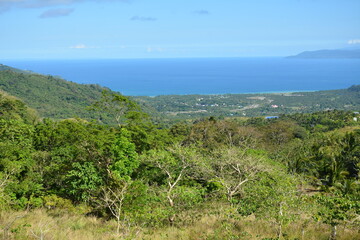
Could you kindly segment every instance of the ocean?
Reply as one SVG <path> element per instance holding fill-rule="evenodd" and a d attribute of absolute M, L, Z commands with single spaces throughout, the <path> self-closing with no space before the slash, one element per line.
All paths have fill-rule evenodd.
<path fill-rule="evenodd" d="M 326 90 L 347 88 L 355 84 L 360 84 L 360 59 L 298 59 L 276 58 L 186 58 L 182 59 L 128 59 L 92 60 L 5 60 L 0 63 L 17 68 L 60 77 L 66 80 L 78 83 L 91 84 L 98 84 L 120 92 L 125 95 L 137 96 L 141 95 L 150 96 L 176 94 L 213 94 L 283 92 L 306 91 Z"/>

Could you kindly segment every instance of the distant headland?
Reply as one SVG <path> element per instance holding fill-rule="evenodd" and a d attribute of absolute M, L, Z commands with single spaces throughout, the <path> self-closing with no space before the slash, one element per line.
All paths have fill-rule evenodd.
<path fill-rule="evenodd" d="M 360 49 L 335 49 L 333 50 L 325 50 L 309 51 L 305 51 L 296 55 L 292 56 L 288 56 L 287 58 L 300 59 L 360 59 Z"/>

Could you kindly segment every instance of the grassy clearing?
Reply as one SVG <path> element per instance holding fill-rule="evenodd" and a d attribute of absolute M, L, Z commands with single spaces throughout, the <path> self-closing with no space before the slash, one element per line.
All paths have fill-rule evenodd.
<path fill-rule="evenodd" d="M 122 235 L 116 235 L 116 223 L 112 220 L 106 221 L 102 219 L 91 216 L 72 215 L 67 213 L 63 214 L 59 214 L 43 209 L 40 209 L 29 212 L 1 212 L 0 222 L 2 239 L 41 239 L 62 240 L 66 239 L 79 240 L 93 240 L 134 239 L 155 240 L 166 239 L 189 240 L 198 240 L 207 239 L 211 240 L 224 239 L 256 239 L 263 240 L 276 239 L 276 228 L 269 222 L 251 217 L 238 219 L 230 218 L 224 214 L 210 215 L 205 215 L 191 224 L 182 224 L 178 226 L 173 226 L 161 228 L 149 228 L 132 225 L 124 222 L 122 226 Z M 325 240 L 329 238 L 330 232 L 329 226 L 313 222 L 299 221 L 289 225 L 284 228 L 284 239 L 290 239 Z M 338 240 L 349 240 L 360 239 L 360 231 L 356 229 L 351 229 L 340 226 L 338 232 Z"/>

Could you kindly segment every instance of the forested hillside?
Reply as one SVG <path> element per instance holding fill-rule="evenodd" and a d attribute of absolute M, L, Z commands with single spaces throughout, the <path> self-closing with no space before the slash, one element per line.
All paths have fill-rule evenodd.
<path fill-rule="evenodd" d="M 5 71 L 7 70 L 19 73 L 31 74 L 32 73 L 31 71 L 27 71 L 14 68 L 12 68 L 12 67 L 1 64 L 0 65 L 0 71 Z"/>
<path fill-rule="evenodd" d="M 255 118 L 223 120 L 212 117 L 162 128 L 153 124 L 136 103 L 125 97 L 108 91 L 92 107 L 110 114 L 117 124 L 111 126 L 79 119 L 56 120 L 52 119 L 37 119 L 36 114 L 17 98 L 0 93 L 0 228 L 4 239 L 193 239 L 327 239 L 360 239 L 360 189 L 359 178 L 360 156 L 360 127 L 357 113 L 336 110 L 305 114 L 284 115 L 276 119 Z"/>
<path fill-rule="evenodd" d="M 96 116 L 85 108 L 101 98 L 102 92 L 104 88 L 97 85 L 83 85 L 63 80 L 55 77 L 23 72 L 17 72 L 11 69 L 1 70 L 0 68 L 0 89 L 8 93 L 21 99 L 33 108 L 37 110 L 40 116 L 45 117 L 50 117 L 56 119 L 61 119 L 73 117 L 92 118 L 96 118 Z"/>
<path fill-rule="evenodd" d="M 152 97 L 132 97 L 138 104 L 142 106 L 143 110 L 159 121 L 170 118 L 170 121 L 214 116 L 219 117 L 243 117 L 266 116 L 295 113 L 308 113 L 333 109 L 355 111 L 360 110 L 360 96 L 359 85 L 346 89 L 325 91 L 290 93 L 254 94 L 196 95 L 167 95 Z M 0 64 L 0 89 L 21 99 L 31 107 L 37 110 L 41 117 L 48 117 L 56 119 L 63 119 L 77 117 L 88 119 L 97 119 L 106 124 L 115 124 L 112 117 L 100 112 L 89 111 L 88 107 L 100 99 L 104 90 L 112 93 L 112 91 L 97 85 L 78 84 L 55 77 L 31 73 L 6 66 Z"/>

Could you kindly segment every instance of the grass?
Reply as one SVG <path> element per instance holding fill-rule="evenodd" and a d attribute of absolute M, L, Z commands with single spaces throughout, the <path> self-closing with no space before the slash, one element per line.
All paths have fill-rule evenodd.
<path fill-rule="evenodd" d="M 10 211 L 1 213 L 0 220 L 1 233 L 2 239 L 41 239 L 62 240 L 66 239 L 77 240 L 104 240 L 127 239 L 159 240 L 164 239 L 189 240 L 246 239 L 250 240 L 254 239 L 265 240 L 276 239 L 276 229 L 271 223 L 254 217 L 240 218 L 230 218 L 224 214 L 206 214 L 190 224 L 182 224 L 160 228 L 149 228 L 130 225 L 124 223 L 123 230 L 121 235 L 116 235 L 116 223 L 112 220 L 107 221 L 93 216 L 86 216 L 70 214 L 66 213 L 54 215 L 52 212 L 45 209 L 38 209 L 28 212 L 16 212 Z M 330 227 L 323 224 L 312 222 L 305 224 L 299 221 L 284 227 L 284 239 L 300 240 L 304 239 L 309 240 L 328 240 L 330 233 Z M 338 240 L 347 240 L 360 239 L 360 234 L 359 230 L 346 228 L 340 226 L 338 232 Z"/>

